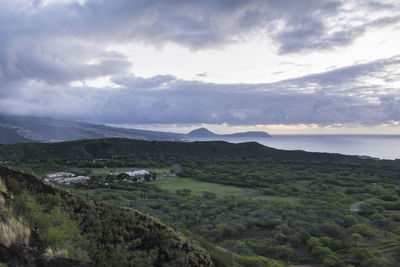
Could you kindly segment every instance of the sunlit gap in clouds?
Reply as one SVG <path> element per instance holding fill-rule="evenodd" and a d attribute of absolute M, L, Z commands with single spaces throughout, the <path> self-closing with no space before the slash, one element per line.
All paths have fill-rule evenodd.
<path fill-rule="evenodd" d="M 219 134 L 226 134 L 249 131 L 263 131 L 273 135 L 284 135 L 291 134 L 289 135 L 316 134 L 353 134 L 357 135 L 368 134 L 387 134 L 400 135 L 400 122 L 399 121 L 389 124 L 385 124 L 372 126 L 362 125 L 352 125 L 340 124 L 325 126 L 320 126 L 316 124 L 301 124 L 285 125 L 281 124 L 261 125 L 243 125 L 213 124 L 189 124 L 185 125 L 177 124 L 129 124 L 121 123 L 107 124 L 110 126 L 135 129 L 172 132 L 185 134 L 195 129 L 203 127 Z"/>

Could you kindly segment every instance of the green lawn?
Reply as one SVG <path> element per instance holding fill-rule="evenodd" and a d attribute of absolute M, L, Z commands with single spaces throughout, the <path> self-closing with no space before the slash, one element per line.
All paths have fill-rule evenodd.
<path fill-rule="evenodd" d="M 168 179 L 155 181 L 148 183 L 154 184 L 161 188 L 172 192 L 176 192 L 177 190 L 188 189 L 192 190 L 192 194 L 202 195 L 204 191 L 214 193 L 221 197 L 228 196 L 232 196 L 237 197 L 258 199 L 271 200 L 284 200 L 293 202 L 297 201 L 297 198 L 291 197 L 284 197 L 270 196 L 264 195 L 260 192 L 254 189 L 232 186 L 201 181 L 189 178 L 177 178 L 173 179 Z"/>

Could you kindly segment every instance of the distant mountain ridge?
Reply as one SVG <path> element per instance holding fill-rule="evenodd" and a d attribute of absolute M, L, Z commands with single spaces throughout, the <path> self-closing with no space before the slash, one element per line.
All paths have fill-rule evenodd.
<path fill-rule="evenodd" d="M 193 130 L 187 134 L 188 136 L 193 137 L 271 137 L 268 133 L 260 131 L 251 131 L 239 133 L 227 134 L 216 134 L 205 128 L 199 128 L 194 130 Z"/>
<path fill-rule="evenodd" d="M 216 134 L 205 128 L 201 128 L 194 130 L 187 134 L 146 130 L 123 128 L 115 127 L 104 125 L 47 118 L 15 116 L 0 116 L 0 144 L 5 144 L 35 142 L 48 143 L 70 141 L 84 139 L 117 138 L 137 139 L 141 140 L 174 141 L 183 141 L 188 138 L 195 137 L 262 137 L 269 137 L 270 135 L 265 132 L 249 132 L 229 134 Z"/>
<path fill-rule="evenodd" d="M 82 122 L 77 122 L 47 118 L 12 116 L 0 116 L 0 143 L 7 144 L 13 143 L 36 142 L 59 142 L 83 139 L 114 138 L 122 138 L 146 140 L 151 140 L 174 141 L 182 140 L 184 135 L 175 133 L 163 132 L 144 130 L 121 128 Z"/>

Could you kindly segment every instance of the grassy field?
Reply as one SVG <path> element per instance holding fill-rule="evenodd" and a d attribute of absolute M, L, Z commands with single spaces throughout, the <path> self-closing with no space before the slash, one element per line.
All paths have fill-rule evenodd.
<path fill-rule="evenodd" d="M 270 196 L 264 195 L 260 192 L 254 189 L 245 188 L 220 184 L 205 182 L 189 178 L 177 178 L 173 179 L 168 179 L 155 181 L 148 183 L 154 184 L 161 188 L 175 193 L 177 190 L 188 189 L 192 190 L 192 194 L 198 195 L 202 195 L 204 191 L 214 193 L 220 197 L 229 196 L 244 198 L 248 198 L 268 200 L 284 200 L 293 202 L 297 202 L 297 198 L 291 197 L 284 197 Z"/>

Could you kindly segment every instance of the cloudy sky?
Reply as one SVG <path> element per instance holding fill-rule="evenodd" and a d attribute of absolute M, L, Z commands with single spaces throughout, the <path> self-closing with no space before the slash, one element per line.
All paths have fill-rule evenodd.
<path fill-rule="evenodd" d="M 245 0 L 158 0 L 0 0 L 0 114 L 45 116 L 107 124 L 132 126 L 149 129 L 184 131 L 202 125 L 220 132 L 244 130 L 265 130 L 274 133 L 400 133 L 400 2 L 396 0 Z"/>

